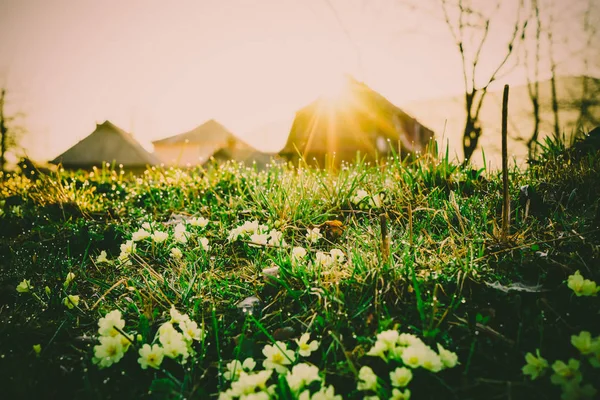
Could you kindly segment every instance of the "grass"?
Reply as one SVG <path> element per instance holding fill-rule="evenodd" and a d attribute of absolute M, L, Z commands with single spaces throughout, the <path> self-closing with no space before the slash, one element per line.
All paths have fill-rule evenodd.
<path fill-rule="evenodd" d="M 263 348 L 279 341 L 296 350 L 296 340 L 307 331 L 320 347 L 304 360 L 319 368 L 319 377 L 345 398 L 359 398 L 377 393 L 356 390 L 362 366 L 370 366 L 380 378 L 378 393 L 384 399 L 392 394 L 388 375 L 393 364 L 367 354 L 380 331 L 393 330 L 416 335 L 434 349 L 437 342 L 458 355 L 459 366 L 436 373 L 416 368 L 410 387 L 413 399 L 558 398 L 562 389 L 545 378 L 532 381 L 522 373 L 526 353 L 538 350 L 550 362 L 580 357 L 569 341 L 582 330 L 598 336 L 598 296 L 578 297 L 566 286 L 567 277 L 579 269 L 585 278 L 600 281 L 599 259 L 600 253 L 600 157 L 596 154 L 580 156 L 550 139 L 537 161 L 526 170 L 511 169 L 512 224 L 508 242 L 499 239 L 502 200 L 500 172 L 466 168 L 442 156 L 423 155 L 413 161 L 392 159 L 382 164 L 345 164 L 337 174 L 304 167 L 272 165 L 261 171 L 233 163 L 194 170 L 150 169 L 138 178 L 110 165 L 89 173 L 62 172 L 33 180 L 21 175 L 7 176 L 0 185 L 0 284 L 0 380 L 7 398 L 211 398 L 231 387 L 222 374 L 231 360 L 253 357 L 262 370 Z M 186 364 L 165 358 L 159 370 L 139 368 L 137 351 L 143 343 L 151 343 L 159 327 L 168 320 L 172 305 L 198 323 L 206 335 L 193 345 L 194 354 Z M 98 320 L 111 310 L 120 310 L 126 323 L 122 333 L 141 334 L 120 362 L 102 370 L 91 362 L 98 337 Z M 101 250 L 116 261 L 122 245 L 145 222 L 171 234 L 165 242 L 139 241 L 130 265 L 96 263 Z M 241 236 L 238 240 L 227 240 L 232 229 L 254 220 L 282 233 L 288 247 L 259 244 L 260 237 Z M 186 245 L 174 241 L 174 226 L 194 215 L 210 220 L 206 227 L 186 225 L 189 237 Z M 297 398 L 285 379 L 273 374 L 269 381 L 280 398 Z M 318 263 L 317 259 L 334 248 L 343 252 L 344 262 Z M 583 383 L 592 383 L 600 375 L 582 360 Z M 79 306 L 69 309 L 62 302 L 67 293 L 80 295 Z M 314 244 L 306 238 L 307 229 L 319 228 L 324 236 Z M 295 262 L 291 250 L 297 245 L 308 251 L 304 260 Z M 29 293 L 18 293 L 15 288 L 25 278 L 34 286 Z M 181 260 L 171 256 L 173 246 L 182 250 Z M 360 189 L 368 195 L 357 204 L 355 196 Z M 66 287 L 63 282 L 70 271 L 76 278 Z M 207 252 L 199 239 L 206 238 L 210 246 Z M 521 192 L 524 185 L 529 185 L 528 198 Z M 387 237 L 382 238 L 382 225 L 387 226 Z M 32 346 L 42 345 L 38 355 Z"/>

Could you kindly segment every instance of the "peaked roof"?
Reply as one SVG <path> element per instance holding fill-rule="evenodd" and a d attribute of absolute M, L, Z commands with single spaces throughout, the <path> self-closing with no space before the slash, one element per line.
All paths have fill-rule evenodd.
<path fill-rule="evenodd" d="M 362 132 L 376 131 L 393 142 L 401 141 L 404 147 L 411 149 L 414 145 L 397 128 L 394 118 L 398 119 L 405 131 L 413 133 L 414 129 L 406 129 L 416 123 L 432 136 L 432 131 L 421 124 L 414 118 L 396 106 L 383 96 L 363 83 L 356 80 L 351 75 L 345 75 L 346 85 L 344 99 L 341 104 L 332 103 L 326 96 L 320 96 L 314 101 L 298 111 L 286 143 L 280 154 L 296 154 L 299 149 L 322 152 L 328 152 L 327 146 L 333 139 L 337 144 L 337 150 L 354 150 L 358 146 L 373 147 Z"/>
<path fill-rule="evenodd" d="M 197 127 L 187 132 L 151 142 L 155 145 L 175 144 L 186 143 L 194 143 L 201 144 L 211 142 L 226 141 L 229 139 L 235 138 L 235 135 L 214 119 L 210 119 Z"/>
<path fill-rule="evenodd" d="M 150 165 L 159 164 L 160 162 L 157 158 L 148 152 L 128 133 L 107 120 L 101 124 L 97 124 L 96 129 L 88 136 L 60 155 L 50 162 L 54 164 L 62 163 L 63 166 L 70 167 L 86 167 L 100 164 L 104 162 L 115 162 L 126 167 L 139 167 Z"/>

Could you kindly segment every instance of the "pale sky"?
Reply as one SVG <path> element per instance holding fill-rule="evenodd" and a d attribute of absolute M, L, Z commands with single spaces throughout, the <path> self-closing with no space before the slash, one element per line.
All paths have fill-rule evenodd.
<path fill-rule="evenodd" d="M 22 142 L 31 157 L 50 160 L 93 131 L 96 124 L 108 119 L 131 133 L 147 147 L 150 141 L 184 132 L 212 117 L 249 142 L 264 150 L 276 151 L 284 145 L 294 111 L 312 101 L 336 74 L 349 72 L 399 105 L 415 100 L 458 94 L 463 90 L 459 56 L 447 28 L 433 11 L 412 11 L 400 0 L 328 0 L 281 0 L 182 0 L 170 2 L 153 0 L 0 0 L 0 84 L 8 88 L 9 111 L 19 111 L 26 115 L 23 123 L 29 132 Z M 491 43 L 503 47 L 505 39 L 491 37 Z M 495 51 L 490 51 L 483 61 L 493 63 Z M 522 78 L 514 74 L 505 79 L 517 82 Z M 337 19 L 329 4 L 337 11 Z"/>

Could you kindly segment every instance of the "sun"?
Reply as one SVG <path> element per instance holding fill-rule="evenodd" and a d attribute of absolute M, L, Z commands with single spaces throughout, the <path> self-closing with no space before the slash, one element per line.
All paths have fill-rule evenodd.
<path fill-rule="evenodd" d="M 348 77 L 344 74 L 332 74 L 322 79 L 320 83 L 320 98 L 330 105 L 340 105 L 347 102 L 350 94 Z"/>

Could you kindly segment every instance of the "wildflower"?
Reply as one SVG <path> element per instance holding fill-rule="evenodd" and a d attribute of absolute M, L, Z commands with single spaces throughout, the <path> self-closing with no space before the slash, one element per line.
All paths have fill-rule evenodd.
<path fill-rule="evenodd" d="M 438 343 L 437 345 L 439 356 L 445 368 L 451 368 L 455 367 L 458 363 L 458 358 L 457 354 L 444 348 L 443 347 L 442 345 Z"/>
<path fill-rule="evenodd" d="M 294 247 L 292 251 L 292 260 L 293 262 L 297 262 L 305 258 L 307 253 L 305 249 L 302 247 Z"/>
<path fill-rule="evenodd" d="M 556 385 L 564 386 L 565 385 L 573 382 L 580 383 L 582 379 L 581 371 L 579 371 L 580 363 L 578 360 L 573 359 L 569 359 L 568 364 L 566 364 L 562 361 L 559 360 L 553 363 L 552 368 L 554 373 L 551 377 L 551 382 Z"/>
<path fill-rule="evenodd" d="M 149 232 L 142 228 L 140 228 L 140 229 L 132 234 L 132 241 L 135 242 L 143 240 L 150 237 L 151 236 L 150 232 Z"/>
<path fill-rule="evenodd" d="M 237 381 L 232 382 L 231 387 L 232 393 L 236 396 L 240 396 L 254 394 L 257 389 L 263 391 L 267 388 L 266 383 L 271 376 L 273 372 L 272 370 L 265 370 L 254 373 L 248 373 L 242 372 L 239 377 Z M 268 394 L 266 399 L 269 399 Z"/>
<path fill-rule="evenodd" d="M 38 356 L 39 358 L 41 351 L 41 344 L 36 344 L 32 346 L 34 352 L 37 358 Z"/>
<path fill-rule="evenodd" d="M 75 275 L 73 272 L 69 272 L 66 277 L 63 285 L 65 288 L 75 279 Z"/>
<path fill-rule="evenodd" d="M 432 372 L 438 372 L 442 370 L 444 366 L 440 356 L 428 346 L 425 346 L 423 350 L 423 355 L 420 366 Z"/>
<path fill-rule="evenodd" d="M 142 224 L 142 228 L 148 231 L 151 231 L 152 229 L 152 227 L 150 223 L 149 222 L 145 222 Z"/>
<path fill-rule="evenodd" d="M 319 239 L 323 237 L 323 236 L 320 232 L 320 228 L 315 228 L 311 229 L 308 229 L 307 232 L 306 237 L 308 241 L 312 243 L 316 243 Z"/>
<path fill-rule="evenodd" d="M 164 355 L 170 358 L 176 358 L 181 354 L 184 360 L 189 356 L 187 343 L 185 341 L 183 336 L 180 332 L 176 331 L 171 323 L 164 323 L 159 329 L 159 340 L 163 347 L 164 351 Z"/>
<path fill-rule="evenodd" d="M 310 397 L 311 400 L 342 400 L 342 396 L 340 395 L 335 395 L 335 390 L 333 385 L 329 385 L 328 387 L 321 387 L 321 389 Z"/>
<path fill-rule="evenodd" d="M 187 222 L 192 226 L 203 228 L 206 227 L 209 222 L 209 220 L 205 218 L 201 217 L 194 217 L 196 218 L 192 218 Z"/>
<path fill-rule="evenodd" d="M 133 240 L 129 240 L 122 244 L 121 244 L 120 248 L 121 252 L 120 257 L 131 255 L 131 254 L 135 253 L 136 247 L 136 245 Z"/>
<path fill-rule="evenodd" d="M 403 387 L 407 386 L 412 379 L 413 375 L 411 370 L 405 367 L 397 367 L 394 371 L 390 372 L 390 379 L 392 386 L 397 387 Z"/>
<path fill-rule="evenodd" d="M 252 242 L 249 246 L 257 247 L 266 245 L 268 241 L 268 236 L 267 234 L 263 234 L 256 232 L 250 236 L 250 241 Z"/>
<path fill-rule="evenodd" d="M 329 267 L 332 263 L 333 265 L 333 258 L 328 254 L 321 252 L 317 252 L 315 256 L 315 262 L 316 266 L 327 267 Z"/>
<path fill-rule="evenodd" d="M 309 343 L 310 337 L 310 333 L 306 332 L 300 338 L 295 340 L 298 346 L 298 351 L 301 356 L 305 357 L 309 357 L 312 352 L 317 350 L 320 344 L 315 340 Z"/>
<path fill-rule="evenodd" d="M 94 356 L 92 360 L 93 364 L 98 364 L 100 368 L 105 368 L 110 366 L 115 363 L 118 363 L 122 358 L 124 354 L 122 343 L 119 337 L 101 336 L 99 339 L 101 345 L 94 346 Z"/>
<path fill-rule="evenodd" d="M 170 235 L 166 232 L 160 231 L 155 231 L 152 235 L 152 240 L 156 243 L 161 243 L 167 240 L 169 236 Z"/>
<path fill-rule="evenodd" d="M 197 341 L 201 341 L 204 337 L 204 332 L 198 325 L 196 321 L 192 321 L 188 319 L 188 320 L 184 321 L 180 324 L 180 328 L 182 331 L 185 340 L 189 342 L 193 341 L 193 340 Z"/>
<path fill-rule="evenodd" d="M 294 391 L 298 391 L 307 385 L 314 381 L 320 381 L 319 373 L 319 369 L 315 366 L 304 363 L 301 363 L 296 365 L 292 368 L 291 373 L 286 376 L 287 381 L 290 388 Z"/>
<path fill-rule="evenodd" d="M 595 282 L 584 278 L 580 273 L 580 271 L 576 271 L 575 274 L 569 276 L 567 286 L 574 291 L 577 296 L 593 296 L 597 294 L 600 289 Z"/>
<path fill-rule="evenodd" d="M 331 257 L 334 263 L 339 263 L 339 264 L 343 263 L 345 259 L 345 255 L 344 254 L 341 250 L 337 249 L 331 249 L 330 252 Z"/>
<path fill-rule="evenodd" d="M 171 322 L 174 323 L 181 324 L 190 320 L 189 316 L 187 314 L 183 314 L 181 313 L 172 305 L 169 312 L 171 317 Z M 164 323 L 161 327 L 161 329 L 164 329 L 169 330 L 169 326 L 166 326 Z"/>
<path fill-rule="evenodd" d="M 80 296 L 78 295 L 67 295 L 63 300 L 63 304 L 69 309 L 73 309 L 73 308 L 78 306 L 80 300 Z"/>
<path fill-rule="evenodd" d="M 172 257 L 175 259 L 180 259 L 184 256 L 183 255 L 180 249 L 176 247 L 175 247 L 170 250 L 171 257 Z"/>
<path fill-rule="evenodd" d="M 414 368 L 420 367 L 425 355 L 425 346 L 414 345 L 409 347 L 403 350 L 402 356 L 402 360 L 405 365 Z"/>
<path fill-rule="evenodd" d="M 50 296 L 51 292 L 51 289 L 47 286 L 46 285 L 44 289 L 47 296 Z"/>
<path fill-rule="evenodd" d="M 164 356 L 164 352 L 163 348 L 159 344 L 155 344 L 151 346 L 145 343 L 139 351 L 139 355 L 138 362 L 143 370 L 149 367 L 156 369 L 158 369 L 163 360 Z"/>
<path fill-rule="evenodd" d="M 405 389 L 404 391 L 400 391 L 399 389 L 394 388 L 392 391 L 392 395 L 389 400 L 409 400 L 411 395 L 411 393 L 409 389 Z"/>
<path fill-rule="evenodd" d="M 107 255 L 106 251 L 102 250 L 100 254 L 97 258 L 96 260 L 96 264 L 103 264 L 101 263 L 109 264 L 109 260 L 107 259 Z"/>
<path fill-rule="evenodd" d="M 365 354 L 372 356 L 380 357 L 386 361 L 385 352 L 389 350 L 387 344 L 382 341 L 377 340 L 373 347 Z"/>
<path fill-rule="evenodd" d="M 375 391 L 377 388 L 377 377 L 371 368 L 367 366 L 363 366 L 359 371 L 359 376 L 358 374 L 359 381 L 357 385 L 357 390 L 364 391 L 370 391 L 368 390 Z"/>
<path fill-rule="evenodd" d="M 174 227 L 174 238 L 177 242 L 182 244 L 186 244 L 188 240 L 188 234 L 187 236 L 186 226 L 182 223 L 180 223 Z"/>
<path fill-rule="evenodd" d="M 278 373 L 282 374 L 287 371 L 287 365 L 291 364 L 295 359 L 294 353 L 292 350 L 288 350 L 286 344 L 278 340 L 274 345 L 265 345 L 262 351 L 263 355 L 267 358 L 263 362 L 263 367 L 266 369 L 275 369 Z"/>
<path fill-rule="evenodd" d="M 360 190 L 357 190 L 356 195 L 352 197 L 351 201 L 355 204 L 359 204 L 364 199 L 368 197 L 368 192 L 362 189 L 358 189 Z"/>
<path fill-rule="evenodd" d="M 116 328 L 121 330 L 125 327 L 125 322 L 122 318 L 120 310 L 113 310 L 107 314 L 102 318 L 99 319 L 98 324 L 99 327 L 98 332 L 101 336 L 115 337 L 120 334 Z"/>
<path fill-rule="evenodd" d="M 380 332 L 377 336 L 377 340 L 378 342 L 382 342 L 386 347 L 386 348 L 390 350 L 394 348 L 397 342 L 399 337 L 399 333 L 397 331 L 393 330 L 388 330 Z"/>
<path fill-rule="evenodd" d="M 233 381 L 237 380 L 240 376 L 242 372 L 249 372 L 253 370 L 256 366 L 256 362 L 251 358 L 246 358 L 242 364 L 239 360 L 234 360 L 226 364 L 226 370 L 223 374 L 223 376 L 226 380 Z"/>
<path fill-rule="evenodd" d="M 283 237 L 283 233 L 274 229 L 270 231 L 269 236 L 268 244 L 272 246 L 276 246 L 287 247 L 287 243 L 285 241 Z"/>
<path fill-rule="evenodd" d="M 399 335 L 397 343 L 402 346 L 405 346 L 424 345 L 424 344 L 421 339 L 416 336 L 412 334 L 407 333 L 403 333 Z"/>
<path fill-rule="evenodd" d="M 30 280 L 28 280 L 24 279 L 23 281 L 18 284 L 16 288 L 17 292 L 22 293 L 26 293 L 30 291 L 33 287 L 30 282 Z"/>
<path fill-rule="evenodd" d="M 210 248 L 209 243 L 208 245 L 209 241 L 206 237 L 203 237 L 199 239 L 199 241 L 204 251 L 208 252 Z"/>
<path fill-rule="evenodd" d="M 579 335 L 575 335 L 571 336 L 571 342 L 575 348 L 579 350 L 582 355 L 587 355 L 592 353 L 592 349 L 593 341 L 590 332 L 582 331 Z"/>

